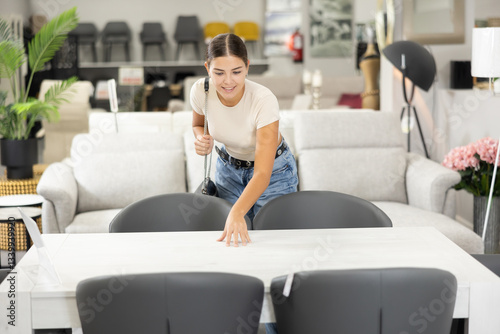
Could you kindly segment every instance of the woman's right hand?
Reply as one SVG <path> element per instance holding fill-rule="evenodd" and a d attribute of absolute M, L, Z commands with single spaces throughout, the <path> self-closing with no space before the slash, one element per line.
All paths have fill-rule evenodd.
<path fill-rule="evenodd" d="M 194 143 L 195 147 L 195 151 L 198 155 L 202 155 L 202 156 L 210 154 L 213 148 L 214 142 L 213 137 L 209 135 L 198 135 L 196 138 Z"/>

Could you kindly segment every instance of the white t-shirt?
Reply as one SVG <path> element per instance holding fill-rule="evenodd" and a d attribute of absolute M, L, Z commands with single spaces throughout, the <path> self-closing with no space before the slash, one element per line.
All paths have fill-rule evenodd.
<path fill-rule="evenodd" d="M 245 90 L 241 99 L 238 104 L 232 107 L 224 106 L 219 99 L 216 90 L 211 81 L 210 82 L 208 101 L 208 128 L 210 133 L 216 141 L 224 144 L 227 151 L 230 155 L 238 159 L 251 161 L 255 161 L 256 135 L 256 130 L 279 120 L 279 107 L 277 99 L 273 93 L 267 88 L 261 85 L 245 79 Z M 190 95 L 191 104 L 195 112 L 204 116 L 205 101 L 204 82 L 204 78 L 199 80 L 193 85 Z"/>

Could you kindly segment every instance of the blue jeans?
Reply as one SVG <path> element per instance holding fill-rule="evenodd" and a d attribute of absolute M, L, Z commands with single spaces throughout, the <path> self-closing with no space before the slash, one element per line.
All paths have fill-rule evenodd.
<path fill-rule="evenodd" d="M 288 193 L 296 192 L 298 183 L 297 170 L 295 159 L 288 146 L 281 155 L 275 159 L 272 173 L 269 184 L 267 188 L 247 214 L 251 221 L 264 204 L 275 198 Z M 227 200 L 233 204 L 236 202 L 251 179 L 254 172 L 253 168 L 243 169 L 245 168 L 237 168 L 223 159 L 219 155 L 216 165 L 215 182 L 217 186 L 219 197 Z M 225 148 L 223 145 L 220 149 L 225 152 Z"/>
<path fill-rule="evenodd" d="M 266 334 L 278 334 L 277 327 L 276 323 L 267 323 L 265 324 Z"/>

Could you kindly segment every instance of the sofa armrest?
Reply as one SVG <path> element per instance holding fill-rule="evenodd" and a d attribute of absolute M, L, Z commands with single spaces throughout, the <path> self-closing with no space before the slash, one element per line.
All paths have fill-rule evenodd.
<path fill-rule="evenodd" d="M 43 174 L 37 187 L 38 194 L 44 197 L 44 203 L 42 208 L 43 233 L 64 233 L 66 228 L 73 220 L 75 216 L 77 203 L 77 184 L 74 176 L 72 167 L 65 163 L 54 163 L 49 165 Z"/>
<path fill-rule="evenodd" d="M 455 185 L 460 181 L 460 174 L 422 156 L 412 153 L 408 155 L 408 162 L 406 174 L 406 184 L 408 200 L 408 204 L 429 211 L 440 213 L 444 213 L 447 194 L 449 189 Z M 450 213 L 450 207 L 446 210 Z"/>

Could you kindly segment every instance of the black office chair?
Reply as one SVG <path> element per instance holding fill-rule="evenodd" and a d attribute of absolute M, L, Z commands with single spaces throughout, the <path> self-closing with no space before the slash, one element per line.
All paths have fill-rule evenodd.
<path fill-rule="evenodd" d="M 278 277 L 271 281 L 271 295 L 279 333 L 294 334 L 313 333 L 317 334 L 346 333 L 381 334 L 407 333 L 446 334 L 450 331 L 457 290 L 457 281 L 453 274 L 443 270 L 426 268 L 389 268 L 377 269 L 311 271 L 295 273 L 289 296 L 285 296 L 283 292 L 287 276 Z M 424 317 L 422 309 L 426 312 Z"/>
<path fill-rule="evenodd" d="M 97 62 L 97 56 L 96 45 L 98 37 L 98 31 L 94 23 L 79 23 L 75 29 L 69 33 L 69 36 L 75 36 L 77 39 L 77 44 L 80 46 L 84 45 L 88 45 L 91 47 L 93 59 L 94 62 Z"/>
<path fill-rule="evenodd" d="M 6 277 L 10 274 L 11 270 L 11 269 L 4 268 L 0 268 L 0 284 L 4 281 Z"/>
<path fill-rule="evenodd" d="M 166 60 L 165 54 L 163 46 L 166 42 L 166 35 L 164 31 L 161 23 L 157 22 L 147 22 L 143 23 L 143 27 L 140 33 L 140 38 L 143 45 L 143 60 L 146 60 L 146 53 L 147 47 L 153 45 L 157 45 L 159 49 L 162 60 Z"/>
<path fill-rule="evenodd" d="M 118 333 L 122 334 L 153 333 L 200 333 L 209 334 L 236 333 L 241 331 L 241 321 L 244 322 L 245 333 L 257 333 L 264 292 L 264 286 L 262 281 L 254 277 L 226 273 L 192 272 L 190 273 L 159 273 L 149 274 L 95 277 L 79 282 L 76 289 L 76 299 L 83 332 L 87 334 Z"/>
<path fill-rule="evenodd" d="M 122 21 L 118 21 L 114 22 L 108 22 L 102 32 L 102 41 L 104 49 L 104 61 L 111 61 L 111 53 L 113 44 L 123 44 L 125 52 L 126 60 L 130 61 L 129 43 L 131 39 L 131 32 L 129 27 L 127 23 Z"/>
<path fill-rule="evenodd" d="M 174 38 L 177 43 L 176 60 L 179 60 L 181 49 L 184 44 L 193 44 L 195 51 L 195 60 L 200 58 L 199 44 L 202 37 L 202 30 L 197 16 L 179 16 L 177 19 L 176 27 L 174 35 Z"/>
<path fill-rule="evenodd" d="M 276 198 L 265 204 L 257 214 L 253 222 L 254 230 L 324 228 L 346 228 L 369 227 L 392 227 L 392 223 L 389 217 L 381 210 L 372 203 L 357 197 L 341 193 L 329 191 L 302 191 L 284 195 Z"/>
<path fill-rule="evenodd" d="M 223 231 L 227 217 L 233 205 L 227 201 L 220 198 L 190 193 L 173 193 L 154 196 L 143 199 L 131 204 L 120 211 L 110 224 L 109 232 L 157 232 L 180 231 Z M 251 223 L 247 218 L 248 229 L 250 229 Z"/>
<path fill-rule="evenodd" d="M 471 254 L 472 258 L 473 257 L 482 264 L 498 276 L 500 277 L 500 254 Z"/>

